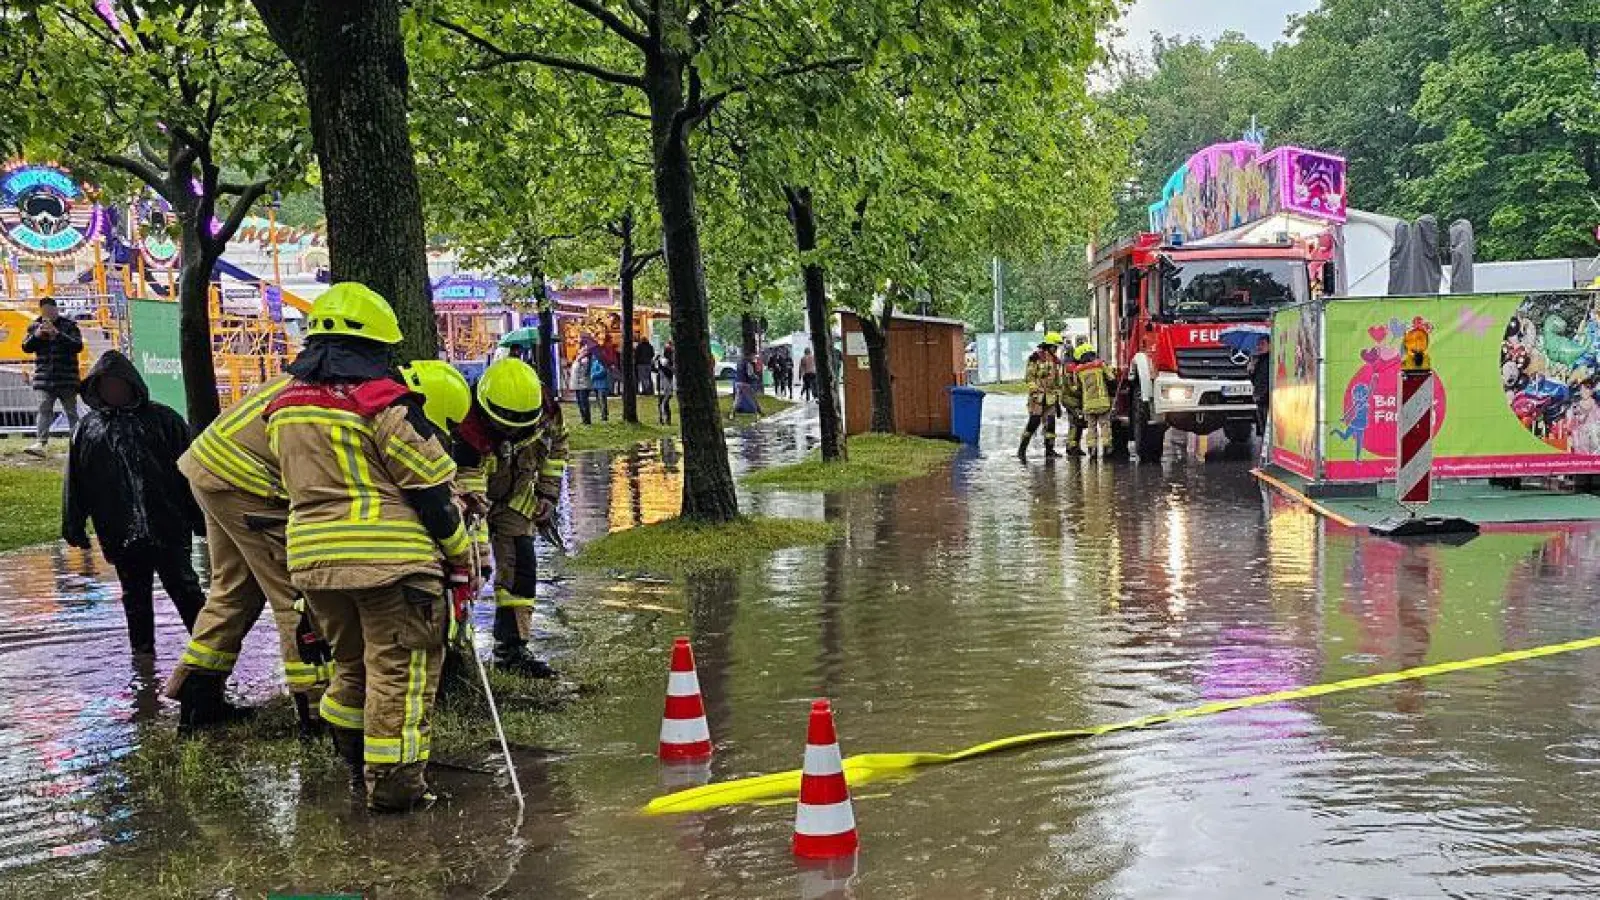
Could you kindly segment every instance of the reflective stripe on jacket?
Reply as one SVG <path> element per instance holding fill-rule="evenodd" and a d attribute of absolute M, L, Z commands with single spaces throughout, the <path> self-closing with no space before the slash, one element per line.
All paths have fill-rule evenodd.
<path fill-rule="evenodd" d="M 398 402 L 406 391 L 392 381 L 362 397 L 360 392 L 378 381 L 353 389 L 294 384 L 268 406 L 268 435 L 281 466 L 282 480 L 292 506 L 288 530 L 288 567 L 300 589 L 354 589 L 382 586 L 414 573 L 441 574 L 440 555 L 458 559 L 467 553 L 468 538 L 458 512 L 450 505 L 451 526 L 444 537 L 433 536 L 408 494 L 449 485 L 457 469 L 438 436 L 411 402 Z"/>
<path fill-rule="evenodd" d="M 276 457 L 271 448 L 264 414 L 266 409 L 294 380 L 288 375 L 281 375 L 266 382 L 225 412 L 198 436 L 179 465 L 189 476 L 191 466 L 197 465 L 237 489 L 263 498 L 286 500 Z"/>

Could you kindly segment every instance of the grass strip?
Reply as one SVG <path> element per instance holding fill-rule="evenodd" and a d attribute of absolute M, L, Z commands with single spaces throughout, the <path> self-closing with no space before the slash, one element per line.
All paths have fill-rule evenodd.
<path fill-rule="evenodd" d="M 848 461 L 829 463 L 821 462 L 820 451 L 812 453 L 804 462 L 764 469 L 745 476 L 744 483 L 753 489 L 832 492 L 911 479 L 926 475 L 952 459 L 960 445 L 945 441 L 897 435 L 864 435 L 848 440 Z"/>
<path fill-rule="evenodd" d="M 836 527 L 827 523 L 800 519 L 747 517 L 722 525 L 708 525 L 677 519 L 616 532 L 586 544 L 571 562 L 582 569 L 648 574 L 677 578 L 718 570 L 727 570 L 761 562 L 777 550 L 828 543 L 837 533 Z"/>
<path fill-rule="evenodd" d="M 5 509 L 5 515 L 0 517 L 0 551 L 9 550 L 55 540 L 60 532 L 62 488 L 62 475 L 58 470 L 28 465 L 18 466 L 0 466 L 0 509 Z"/>

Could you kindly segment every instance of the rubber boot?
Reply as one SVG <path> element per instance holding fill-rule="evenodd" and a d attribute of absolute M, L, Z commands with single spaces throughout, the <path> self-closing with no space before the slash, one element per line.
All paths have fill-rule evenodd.
<path fill-rule="evenodd" d="M 1017 454 L 1018 458 L 1023 461 L 1027 461 L 1027 454 L 1029 446 L 1031 442 L 1031 434 L 1025 434 L 1021 441 Z"/>
<path fill-rule="evenodd" d="M 496 608 L 493 632 L 496 643 L 494 657 L 495 667 L 529 678 L 554 681 L 559 676 L 548 664 L 538 658 L 528 646 L 522 635 L 517 619 L 517 610 L 509 607 Z"/>
<path fill-rule="evenodd" d="M 366 802 L 366 791 L 364 753 L 364 731 L 334 726 L 327 726 L 336 752 L 349 768 L 349 785 L 352 796 Z"/>
<path fill-rule="evenodd" d="M 1061 454 L 1056 451 L 1054 440 L 1045 440 L 1045 459 L 1059 459 Z"/>
<path fill-rule="evenodd" d="M 370 783 L 365 785 L 368 793 L 367 809 L 377 813 L 406 813 L 424 810 L 431 807 L 441 798 L 428 785 L 425 777 L 426 762 L 374 766 Z"/>
<path fill-rule="evenodd" d="M 525 642 L 517 641 L 497 645 L 494 656 L 495 667 L 527 678 L 542 680 L 554 680 L 559 678 L 559 673 L 538 657 Z"/>
<path fill-rule="evenodd" d="M 186 733 L 248 719 L 254 715 L 254 710 L 229 703 L 225 697 L 227 673 L 202 669 L 192 669 L 187 672 L 177 694 L 180 706 L 179 719 L 179 732 Z"/>
<path fill-rule="evenodd" d="M 311 700 L 305 693 L 293 693 L 292 697 L 296 708 L 299 740 L 304 744 L 314 744 L 321 738 L 325 730 L 325 724 Z"/>

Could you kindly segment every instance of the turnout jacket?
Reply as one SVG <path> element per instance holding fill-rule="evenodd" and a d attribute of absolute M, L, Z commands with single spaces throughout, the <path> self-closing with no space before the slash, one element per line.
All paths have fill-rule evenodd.
<path fill-rule="evenodd" d="M 271 449 L 264 411 L 294 381 L 286 374 L 269 380 L 225 412 L 200 434 L 179 461 L 179 469 L 197 487 L 208 490 L 237 490 L 270 500 L 287 501 L 276 456 Z"/>
<path fill-rule="evenodd" d="M 289 498 L 288 563 L 292 581 L 300 590 L 365 589 L 387 586 L 413 574 L 441 575 L 440 556 L 456 566 L 467 565 L 468 537 L 450 488 L 457 471 L 439 432 L 423 415 L 421 401 L 396 380 L 380 379 L 358 383 L 310 384 L 297 381 L 282 391 L 266 408 L 268 436 L 281 468 L 283 486 Z"/>
<path fill-rule="evenodd" d="M 455 459 L 460 471 L 456 484 L 464 491 L 483 494 L 492 506 L 504 506 L 530 520 L 536 519 L 539 499 L 558 502 L 568 459 L 568 436 L 559 406 L 546 401 L 541 424 L 514 435 L 506 436 L 475 407 L 457 431 L 459 439 L 455 449 Z"/>

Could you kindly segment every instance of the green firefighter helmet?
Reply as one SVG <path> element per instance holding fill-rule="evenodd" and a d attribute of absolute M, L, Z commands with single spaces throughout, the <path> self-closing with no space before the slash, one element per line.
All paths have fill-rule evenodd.
<path fill-rule="evenodd" d="M 1056 331 L 1050 331 L 1045 335 L 1042 344 L 1052 346 L 1060 346 L 1063 342 L 1062 334 Z"/>
<path fill-rule="evenodd" d="M 308 317 L 308 335 L 312 337 L 342 335 L 365 339 L 388 345 L 398 344 L 402 338 L 397 318 L 391 306 L 381 295 L 364 285 L 356 282 L 343 282 L 333 286 L 315 299 Z"/>
<path fill-rule="evenodd" d="M 543 416 L 543 386 L 537 371 L 525 362 L 514 358 L 506 358 L 491 364 L 479 379 L 476 392 L 479 404 L 489 418 L 500 425 L 513 429 L 522 429 L 538 425 Z"/>
<path fill-rule="evenodd" d="M 1096 350 L 1092 344 L 1086 342 L 1077 346 L 1074 350 L 1074 359 L 1080 361 L 1090 355 L 1096 354 Z"/>
<path fill-rule="evenodd" d="M 407 387 L 424 397 L 424 415 L 435 425 L 445 431 L 464 420 L 471 409 L 471 390 L 463 374 L 449 363 L 441 360 L 420 360 L 404 366 L 399 371 Z"/>

